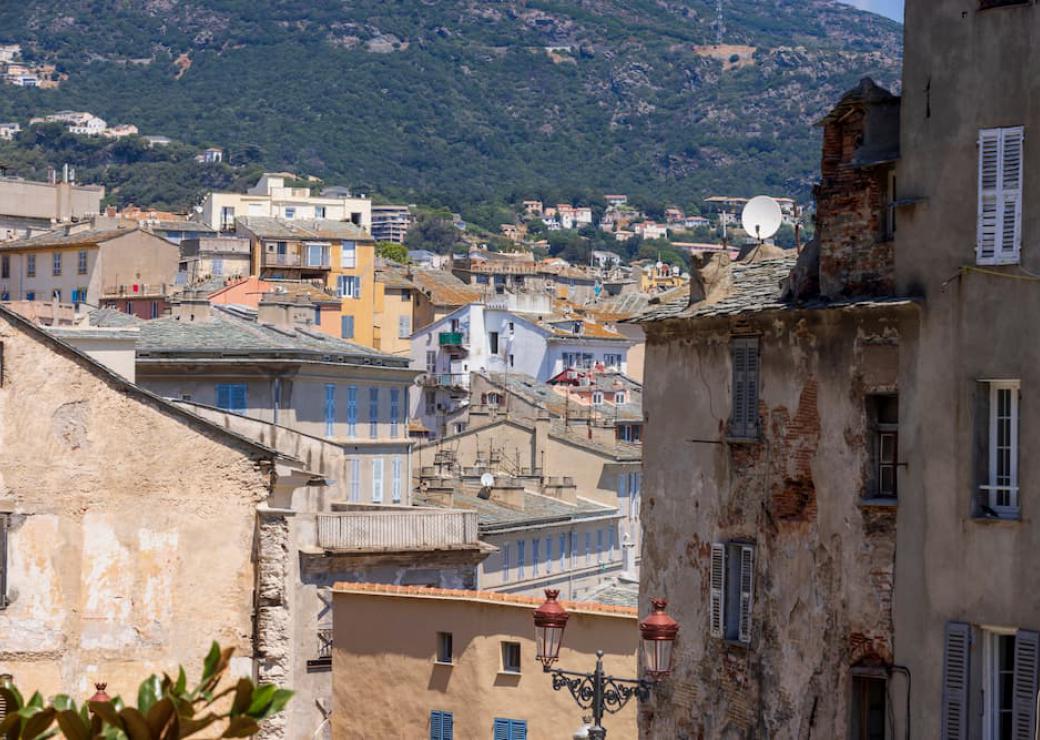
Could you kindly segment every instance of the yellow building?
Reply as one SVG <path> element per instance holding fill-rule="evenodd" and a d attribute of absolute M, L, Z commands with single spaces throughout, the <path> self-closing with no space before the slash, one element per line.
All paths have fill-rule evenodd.
<path fill-rule="evenodd" d="M 390 738 L 543 739 L 571 737 L 582 726 L 582 714 L 568 691 L 553 691 L 551 678 L 537 661 L 532 613 L 542 599 L 496 593 L 372 584 L 338 583 L 333 591 L 333 737 L 348 740 L 381 740 Z M 558 667 L 585 672 L 594 669 L 596 649 L 604 650 L 604 670 L 611 676 L 636 677 L 639 633 L 635 608 L 594 603 L 562 602 L 569 615 Z M 637 737 L 635 700 L 604 721 L 611 738 Z"/>
<path fill-rule="evenodd" d="M 369 347 L 375 347 L 374 315 L 377 291 L 375 285 L 375 244 L 367 231 L 349 222 L 327 220 L 286 220 L 267 217 L 246 216 L 237 219 L 238 230 L 250 238 L 252 255 L 252 274 L 266 280 L 309 280 L 335 293 L 341 301 L 338 336 Z"/>
<path fill-rule="evenodd" d="M 374 348 L 386 353 L 398 355 L 410 355 L 411 349 L 410 336 L 413 330 L 416 287 L 408 278 L 406 268 L 394 265 L 384 265 L 376 268 L 375 274 L 374 341 Z"/>

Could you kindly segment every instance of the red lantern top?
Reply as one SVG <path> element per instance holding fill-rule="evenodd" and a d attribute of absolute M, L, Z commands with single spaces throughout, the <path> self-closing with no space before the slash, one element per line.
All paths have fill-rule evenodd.
<path fill-rule="evenodd" d="M 640 625 L 640 632 L 644 640 L 660 640 L 675 641 L 680 625 L 666 613 L 665 609 L 668 603 L 666 599 L 652 598 L 653 611 Z"/>
<path fill-rule="evenodd" d="M 534 623 L 537 628 L 564 628 L 569 617 L 569 615 L 563 607 L 558 602 L 559 591 L 554 589 L 545 589 L 546 600 L 534 613 Z"/>
<path fill-rule="evenodd" d="M 109 702 L 112 698 L 104 691 L 107 687 L 107 683 L 99 682 L 95 683 L 96 693 L 88 700 L 91 702 Z"/>

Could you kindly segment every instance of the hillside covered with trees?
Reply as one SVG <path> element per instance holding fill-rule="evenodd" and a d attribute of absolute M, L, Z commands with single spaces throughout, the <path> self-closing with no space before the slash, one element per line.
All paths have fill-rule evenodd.
<path fill-rule="evenodd" d="M 110 151 L 77 165 L 87 177 L 105 181 L 120 202 L 186 207 L 194 192 L 234 182 L 246 168 L 288 168 L 368 192 L 457 210 L 516 203 L 524 197 L 571 201 L 615 191 L 658 203 L 669 201 L 688 209 L 709 192 L 790 194 L 806 197 L 818 164 L 818 135 L 811 125 L 864 74 L 889 87 L 898 83 L 901 26 L 831 0 L 744 0 L 725 3 L 727 47 L 714 48 L 714 0 L 340 0 L 182 0 L 29 0 L 0 4 L 0 42 L 21 43 L 26 59 L 52 63 L 69 78 L 55 91 L 0 86 L 0 121 L 18 121 L 62 109 L 88 110 L 113 123 L 134 123 L 143 133 L 169 136 L 196 152 L 204 146 L 224 146 L 238 169 L 170 163 L 174 155 Z M 14 174 L 73 154 L 33 134 L 0 149 L 0 158 Z M 172 198 L 152 187 L 179 178 Z"/>

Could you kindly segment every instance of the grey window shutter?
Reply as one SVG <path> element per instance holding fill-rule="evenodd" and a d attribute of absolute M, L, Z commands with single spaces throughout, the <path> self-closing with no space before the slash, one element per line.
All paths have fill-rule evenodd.
<path fill-rule="evenodd" d="M 745 399 L 747 348 L 743 340 L 734 339 L 731 346 L 732 364 L 732 389 L 730 435 L 737 438 L 746 436 Z"/>
<path fill-rule="evenodd" d="M 971 625 L 959 622 L 949 622 L 945 626 L 943 668 L 941 726 L 941 740 L 966 740 L 970 718 L 968 712 L 968 695 L 970 672 Z"/>
<path fill-rule="evenodd" d="M 740 581 L 739 640 L 744 643 L 751 643 L 751 620 L 754 561 L 754 546 L 741 546 Z"/>
<path fill-rule="evenodd" d="M 1038 684 L 1038 663 L 1040 663 L 1040 633 L 1034 631 L 1020 630 L 1016 635 L 1014 650 L 1012 733 L 1013 740 L 1035 740 L 1036 726 L 1036 711 Z"/>
<path fill-rule="evenodd" d="M 978 381 L 975 385 L 976 395 L 974 407 L 973 436 L 974 480 L 972 515 L 979 515 L 979 505 L 989 500 L 981 487 L 989 483 L 990 439 L 990 383 L 983 381 Z"/>
<path fill-rule="evenodd" d="M 720 638 L 724 636 L 725 607 L 726 549 L 724 544 L 712 543 L 710 570 L 710 595 L 709 599 L 710 609 L 710 632 L 711 636 Z"/>
<path fill-rule="evenodd" d="M 745 419 L 746 437 L 758 437 L 758 401 L 759 367 L 758 340 L 754 338 L 746 339 L 746 374 L 745 399 L 745 409 L 744 413 Z"/>

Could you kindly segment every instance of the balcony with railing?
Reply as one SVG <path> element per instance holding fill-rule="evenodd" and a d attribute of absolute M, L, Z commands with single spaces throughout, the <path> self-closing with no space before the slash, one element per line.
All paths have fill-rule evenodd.
<path fill-rule="evenodd" d="M 263 267 L 300 267 L 301 262 L 299 253 L 280 253 L 264 252 L 261 259 Z"/>
<path fill-rule="evenodd" d="M 401 507 L 396 510 L 381 509 L 376 511 L 347 511 L 317 515 L 317 544 L 320 549 L 333 553 L 359 553 L 446 550 L 479 549 L 477 513 L 472 511 L 426 509 L 411 507 Z"/>
<path fill-rule="evenodd" d="M 106 299 L 131 298 L 164 297 L 169 295 L 173 292 L 174 284 L 162 283 L 153 284 L 143 283 L 131 283 L 129 284 L 110 285 L 104 287 L 101 298 Z"/>

